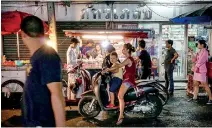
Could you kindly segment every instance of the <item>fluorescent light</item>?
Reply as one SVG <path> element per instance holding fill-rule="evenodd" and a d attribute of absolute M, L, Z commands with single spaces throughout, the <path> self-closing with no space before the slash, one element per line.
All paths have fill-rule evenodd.
<path fill-rule="evenodd" d="M 111 33 L 113 32 L 102 31 L 97 33 L 99 33 L 100 34 Z"/>
<path fill-rule="evenodd" d="M 123 39 L 123 36 L 117 35 L 118 36 L 113 35 L 115 36 L 110 36 L 107 38 L 112 39 Z"/>
<path fill-rule="evenodd" d="M 83 35 L 82 38 L 91 39 L 105 39 L 106 37 L 107 36 L 102 36 L 98 35 L 100 36 L 90 35 Z"/>
<path fill-rule="evenodd" d="M 100 34 L 104 34 L 106 32 L 97 32 Z"/>
<path fill-rule="evenodd" d="M 123 39 L 123 36 L 119 35 L 106 36 L 100 35 L 83 35 L 82 38 L 89 39 Z"/>

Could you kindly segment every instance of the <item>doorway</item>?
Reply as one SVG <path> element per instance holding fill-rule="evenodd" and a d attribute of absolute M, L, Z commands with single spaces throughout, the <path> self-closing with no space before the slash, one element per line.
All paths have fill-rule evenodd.
<path fill-rule="evenodd" d="M 167 50 L 165 45 L 165 41 L 169 39 L 173 40 L 173 47 L 177 52 L 179 55 L 175 62 L 175 67 L 173 76 L 175 80 L 181 80 L 186 78 L 186 59 L 185 34 L 185 25 L 162 25 L 162 34 L 161 41 L 159 47 L 159 64 L 160 62 L 159 69 L 159 77 L 162 79 L 164 79 L 165 75 L 165 72 L 164 67 L 162 63 L 163 63 L 166 55 Z"/>

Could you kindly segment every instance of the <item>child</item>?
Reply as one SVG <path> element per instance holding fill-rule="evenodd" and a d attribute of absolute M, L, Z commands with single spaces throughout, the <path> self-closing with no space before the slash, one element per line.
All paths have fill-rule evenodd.
<path fill-rule="evenodd" d="M 115 106 L 114 103 L 115 98 L 114 93 L 118 91 L 122 83 L 123 76 L 123 72 L 122 68 L 119 68 L 119 69 L 111 71 L 113 74 L 112 73 L 112 78 L 109 84 L 110 84 L 110 90 L 109 88 L 110 96 L 110 104 L 106 107 L 109 107 L 110 108 Z M 118 54 L 116 52 L 112 52 L 110 55 L 110 60 L 113 65 L 112 66 L 113 68 L 116 64 L 120 63 L 118 61 Z"/>

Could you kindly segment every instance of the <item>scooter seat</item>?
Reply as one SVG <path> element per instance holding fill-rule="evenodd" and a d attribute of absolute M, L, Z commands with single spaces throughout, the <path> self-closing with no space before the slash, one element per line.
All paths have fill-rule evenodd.
<path fill-rule="evenodd" d="M 144 86 L 143 91 L 148 94 L 149 93 L 154 93 L 158 92 L 155 88 L 149 87 L 145 87 Z"/>
<path fill-rule="evenodd" d="M 136 84 L 143 83 L 151 83 L 158 82 L 158 80 L 152 80 L 140 79 L 141 80 L 136 80 L 135 82 Z"/>
<path fill-rule="evenodd" d="M 136 86 L 144 86 L 149 84 L 158 83 L 158 81 L 156 80 L 146 81 L 138 80 L 140 81 L 136 81 Z"/>

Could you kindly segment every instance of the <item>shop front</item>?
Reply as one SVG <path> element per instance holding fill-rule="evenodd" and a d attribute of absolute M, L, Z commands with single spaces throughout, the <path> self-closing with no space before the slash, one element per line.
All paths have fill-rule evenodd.
<path fill-rule="evenodd" d="M 194 53 L 196 52 L 196 44 L 198 40 L 203 39 L 207 41 L 209 41 L 208 37 L 209 33 L 207 29 L 204 28 L 205 24 L 199 25 L 195 24 L 183 25 L 175 25 L 168 23 L 151 23 L 149 24 L 145 23 L 141 23 L 140 25 L 139 23 L 139 28 L 148 28 L 154 30 L 155 34 L 153 40 L 146 40 L 147 44 L 147 49 L 151 56 L 154 68 L 155 67 L 157 67 L 158 75 L 160 79 L 164 79 L 165 72 L 164 69 L 163 63 L 165 58 L 166 52 L 166 50 L 165 41 L 169 39 L 173 40 L 174 44 L 173 43 L 173 48 L 178 52 L 179 56 L 175 62 L 175 66 L 174 75 L 175 80 L 184 80 L 188 77 L 186 76 L 191 72 L 190 59 L 189 61 L 191 48 Z"/>
<path fill-rule="evenodd" d="M 207 34 L 203 32 L 202 35 L 199 26 L 203 27 L 203 25 L 176 25 L 172 24 L 169 20 L 181 14 L 199 9 L 207 5 L 201 4 L 188 6 L 184 6 L 180 7 L 179 5 L 169 6 L 166 7 L 159 4 L 115 4 L 109 3 L 109 5 L 103 3 L 97 4 L 80 4 L 72 4 L 68 7 L 61 6 L 56 4 L 56 9 L 55 11 L 57 22 L 64 22 L 63 26 L 68 28 L 61 29 L 74 30 L 67 27 L 66 24 L 68 22 L 73 22 L 72 26 L 79 26 L 78 30 L 88 30 L 96 29 L 101 27 L 101 30 L 113 30 L 123 28 L 127 30 L 144 29 L 150 29 L 154 30 L 154 37 L 149 38 L 145 39 L 147 43 L 147 49 L 151 56 L 153 66 L 156 70 L 155 75 L 162 79 L 164 78 L 164 68 L 162 64 L 166 53 L 165 40 L 170 39 L 174 40 L 174 47 L 180 55 L 176 62 L 174 73 L 174 79 L 186 79 L 189 70 L 187 66 L 188 66 L 187 58 L 188 52 L 188 47 L 193 47 L 194 45 L 193 41 L 188 41 L 188 37 L 192 36 L 196 37 L 201 36 L 206 36 Z M 13 52 L 16 50 L 11 50 L 6 42 L 11 40 L 4 37 L 4 48 L 3 50 L 5 55 L 9 58 L 13 58 L 17 59 L 16 54 Z M 61 43 L 58 41 L 59 54 L 62 59 L 63 63 L 66 63 L 66 57 L 65 55 L 69 45 L 68 43 Z M 46 21 L 48 20 L 46 15 L 48 10 L 43 10 L 43 13 L 36 13 L 36 15 Z M 22 8 L 18 11 L 28 12 L 32 14 L 37 7 L 30 8 Z M 29 59 L 26 48 L 21 44 L 20 49 L 25 49 L 22 56 L 26 56 L 26 59 Z M 62 42 L 67 39 L 64 37 L 64 31 L 59 33 L 63 35 L 58 36 L 58 40 Z M 12 10 L 12 8 L 3 6 L 2 10 L 7 11 Z M 89 25 L 78 25 L 83 22 L 87 22 Z M 104 42 L 102 41 L 94 40 L 94 42 Z M 133 40 L 136 42 L 140 39 L 139 38 Z M 59 30 L 61 26 L 57 26 L 59 32 Z M 92 26 L 93 23 L 97 24 Z M 125 42 L 131 42 L 129 41 L 122 41 Z M 86 27 L 90 25 L 90 28 Z M 81 42 L 85 42 L 85 40 Z"/>
<path fill-rule="evenodd" d="M 113 30 L 114 31 L 106 30 L 100 30 L 96 31 L 92 30 L 83 30 L 85 31 L 79 30 L 64 30 L 66 36 L 71 37 L 77 37 L 80 41 L 80 45 L 78 49 L 77 48 L 78 53 L 81 53 L 81 59 L 77 60 L 83 62 L 83 68 L 89 71 L 91 75 L 92 76 L 103 68 L 103 62 L 104 58 L 108 55 L 107 50 L 106 50 L 109 45 L 112 45 L 115 49 L 121 62 L 125 59 L 124 55 L 122 54 L 122 50 L 123 46 L 125 43 L 129 43 L 136 47 L 138 46 L 138 40 L 141 39 L 148 39 L 148 37 L 149 37 L 152 30 L 148 29 L 145 29 L 146 32 L 141 32 L 145 30 L 140 29 L 139 31 L 135 31 Z M 134 52 L 133 56 L 136 57 L 136 55 Z"/>

